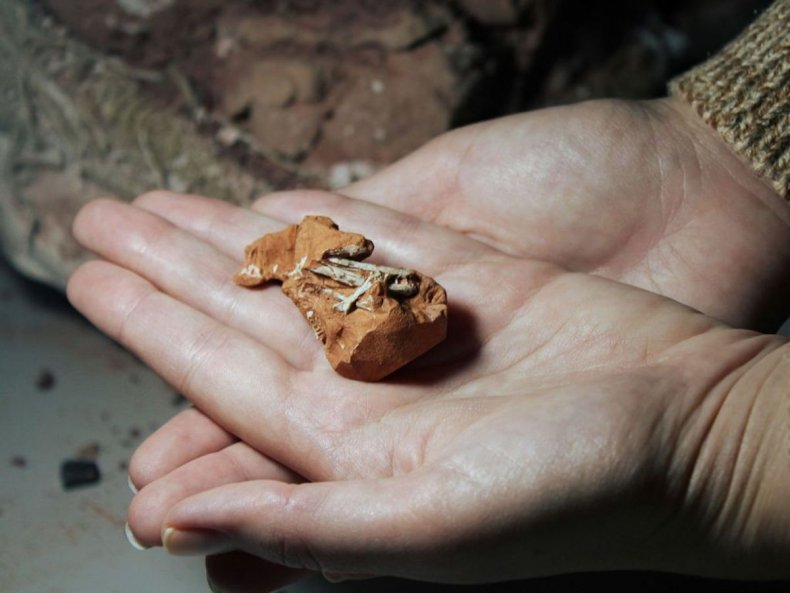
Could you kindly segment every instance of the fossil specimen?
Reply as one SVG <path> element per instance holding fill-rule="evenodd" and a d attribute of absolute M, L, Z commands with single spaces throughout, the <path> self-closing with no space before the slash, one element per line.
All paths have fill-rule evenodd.
<path fill-rule="evenodd" d="M 291 298 L 323 344 L 327 358 L 335 370 L 345 377 L 367 381 L 376 381 L 388 375 L 442 341 L 446 337 L 447 311 L 445 290 L 431 278 L 412 270 L 390 267 L 363 262 L 373 251 L 373 243 L 360 234 L 342 232 L 331 219 L 321 216 L 306 216 L 299 225 L 292 225 L 279 232 L 266 235 L 246 247 L 243 267 L 233 278 L 238 285 L 253 287 L 274 280 L 282 282 L 282 291 Z"/>

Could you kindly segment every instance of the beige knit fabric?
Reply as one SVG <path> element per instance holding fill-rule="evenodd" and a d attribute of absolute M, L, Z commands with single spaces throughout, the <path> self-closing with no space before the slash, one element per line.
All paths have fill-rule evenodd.
<path fill-rule="evenodd" d="M 777 0 L 749 27 L 736 39 L 709 60 L 680 76 L 670 84 L 670 91 L 688 101 L 703 120 L 716 130 L 733 149 L 752 164 L 755 170 L 766 177 L 781 196 L 790 201 L 790 0 Z"/>

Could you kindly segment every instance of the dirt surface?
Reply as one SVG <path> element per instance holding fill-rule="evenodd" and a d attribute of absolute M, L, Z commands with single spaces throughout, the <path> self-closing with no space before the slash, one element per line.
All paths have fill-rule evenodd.
<path fill-rule="evenodd" d="M 441 3 L 400 1 L 379 3 L 362 0 L 345 0 L 330 3 L 157 0 L 46 0 L 45 5 L 77 36 L 105 53 L 119 55 L 139 68 L 178 70 L 192 84 L 203 107 L 252 136 L 253 140 L 279 157 L 300 163 L 304 169 L 324 179 L 334 163 L 365 160 L 373 168 L 391 162 L 449 127 L 452 116 L 477 77 L 475 53 L 463 20 Z"/>
<path fill-rule="evenodd" d="M 701 59 L 734 36 L 768 0 L 656 0 L 638 3 L 614 0 L 591 3 L 578 0 L 451 0 L 372 2 L 368 0 L 344 0 L 328 3 L 300 0 L 65 0 L 43 0 L 43 5 L 77 37 L 107 55 L 116 55 L 138 68 L 178 71 L 192 86 L 202 108 L 236 125 L 264 148 L 327 181 L 331 166 L 347 162 L 366 161 L 369 172 L 407 153 L 453 125 L 538 106 L 604 96 L 645 97 L 661 94 L 669 77 Z"/>
<path fill-rule="evenodd" d="M 4 253 L 23 273 L 62 289 L 69 274 L 86 256 L 69 234 L 74 213 L 88 200 L 104 195 L 126 200 L 154 187 L 202 194 L 242 204 L 267 191 L 297 187 L 340 187 L 370 174 L 454 126 L 523 110 L 599 97 L 645 98 L 662 95 L 670 78 L 715 51 L 742 29 L 769 0 L 649 0 L 644 2 L 561 0 L 339 0 L 331 3 L 304 0 L 7 0 L 0 3 L 0 218 L 0 239 Z"/>

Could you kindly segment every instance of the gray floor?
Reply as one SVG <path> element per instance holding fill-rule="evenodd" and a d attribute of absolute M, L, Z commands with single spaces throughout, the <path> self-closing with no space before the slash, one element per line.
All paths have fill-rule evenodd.
<path fill-rule="evenodd" d="M 183 406 L 172 389 L 133 357 L 98 332 L 69 307 L 63 296 L 20 278 L 0 258 L 0 534 L 0 593 L 135 593 L 142 591 L 193 593 L 206 591 L 202 559 L 170 557 L 158 549 L 136 552 L 122 535 L 130 494 L 127 485 L 126 463 L 136 445 Z M 614 590 L 660 591 L 679 585 L 679 577 L 641 573 L 582 575 L 511 584 L 471 588 L 476 591 L 582 591 L 601 586 Z M 383 580 L 333 585 L 314 579 L 288 589 L 292 593 L 327 591 L 468 591 L 468 588 L 431 586 L 395 580 Z M 82 454 L 95 455 L 103 477 L 97 485 L 64 492 L 59 481 L 60 461 Z M 740 586 L 694 580 L 698 590 L 733 591 L 788 591 L 788 585 Z"/>
<path fill-rule="evenodd" d="M 100 334 L 74 312 L 60 296 L 19 279 L 4 263 L 0 264 L 0 484 L 0 531 L 5 534 L 0 552 L 0 591 L 23 593 L 169 591 L 181 593 L 207 591 L 201 559 L 172 558 L 157 550 L 139 552 L 130 547 L 123 534 L 127 505 L 131 497 L 127 484 L 126 461 L 140 440 L 177 411 L 173 391 L 126 352 Z M 103 475 L 100 484 L 66 492 L 60 486 L 59 467 L 63 459 L 95 453 Z M 42 377 L 51 375 L 53 383 L 48 387 Z"/>
<path fill-rule="evenodd" d="M 127 484 L 127 462 L 132 452 L 144 438 L 184 406 L 184 400 L 139 361 L 103 335 L 72 310 L 62 295 L 22 279 L 0 259 L 0 534 L 0 593 L 136 593 L 142 591 L 192 593 L 207 591 L 202 558 L 172 558 L 160 549 L 137 551 L 130 546 L 123 533 L 130 493 Z M 58 472 L 63 459 L 94 455 L 102 473 L 100 483 L 64 492 Z M 318 579 L 288 589 L 296 593 L 328 590 L 330 585 Z"/>

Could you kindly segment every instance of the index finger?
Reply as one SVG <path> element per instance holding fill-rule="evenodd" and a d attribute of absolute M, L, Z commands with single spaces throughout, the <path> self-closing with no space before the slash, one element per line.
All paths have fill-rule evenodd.
<path fill-rule="evenodd" d="M 318 214 L 330 217 L 340 226 L 341 230 L 363 234 L 375 244 L 374 260 L 382 260 L 389 265 L 411 268 L 435 277 L 446 270 L 492 253 L 492 249 L 457 232 L 423 221 L 418 218 L 385 207 L 327 192 L 307 190 L 295 190 L 267 195 L 255 202 L 251 210 L 241 208 L 210 198 L 159 191 L 142 195 L 135 201 L 135 205 L 159 216 L 208 243 L 221 252 L 235 259 L 242 259 L 245 245 L 264 234 L 281 230 L 285 225 L 298 223 L 305 215 Z"/>

